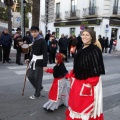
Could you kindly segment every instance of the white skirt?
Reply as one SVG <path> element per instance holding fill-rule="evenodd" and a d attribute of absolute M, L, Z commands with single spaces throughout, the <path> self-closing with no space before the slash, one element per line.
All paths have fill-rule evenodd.
<path fill-rule="evenodd" d="M 43 105 L 43 109 L 44 107 L 45 109 L 55 111 L 53 110 L 58 109 L 59 106 L 62 105 L 68 106 L 68 92 L 67 87 L 68 89 L 67 85 L 67 81 L 64 79 L 58 81 L 59 86 L 58 90 L 59 88 L 58 99 L 57 101 L 56 101 L 49 99 L 48 102 L 47 102 Z"/>

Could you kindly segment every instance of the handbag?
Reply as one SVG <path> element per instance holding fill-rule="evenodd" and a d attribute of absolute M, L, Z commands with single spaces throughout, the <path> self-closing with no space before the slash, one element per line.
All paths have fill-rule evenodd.
<path fill-rule="evenodd" d="M 76 46 L 71 46 L 70 51 L 70 53 L 75 53 L 76 49 Z"/>

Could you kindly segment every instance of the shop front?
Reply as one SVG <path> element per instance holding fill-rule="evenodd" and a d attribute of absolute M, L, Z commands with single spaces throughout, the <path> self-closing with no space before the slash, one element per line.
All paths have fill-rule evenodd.
<path fill-rule="evenodd" d="M 58 22 L 54 23 L 54 26 L 57 32 L 56 36 L 58 39 L 58 34 L 59 34 L 59 38 L 62 33 L 69 35 L 72 34 L 75 34 L 76 36 L 81 33 L 79 32 L 81 31 L 87 26 L 92 27 L 94 30 L 99 31 L 95 29 L 98 28 L 100 26 L 101 20 L 102 19 L 92 19 L 90 20 L 86 20 L 78 21 L 74 21 L 62 22 Z M 59 33 L 58 32 L 59 30 Z"/>

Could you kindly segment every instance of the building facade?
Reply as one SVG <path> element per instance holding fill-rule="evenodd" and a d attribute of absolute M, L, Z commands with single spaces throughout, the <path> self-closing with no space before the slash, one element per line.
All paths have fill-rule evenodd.
<path fill-rule="evenodd" d="M 120 50 L 120 0 L 54 0 L 56 1 L 48 0 L 46 1 L 52 1 L 53 3 L 53 4 L 49 2 L 48 9 L 49 13 L 47 14 L 50 18 L 46 23 L 41 22 L 43 21 L 42 19 L 40 23 L 41 27 L 39 27 L 43 30 L 45 30 L 45 25 L 49 30 L 57 32 L 56 33 L 56 37 L 59 38 L 62 33 L 70 35 L 71 34 L 75 34 L 76 36 L 83 30 L 85 26 L 88 26 L 92 28 L 96 31 L 96 36 L 97 38 L 99 34 L 105 37 L 109 37 L 109 41 L 113 36 L 116 40 L 117 38 L 117 50 Z M 45 6 L 44 10 L 44 12 L 46 8 Z M 41 19 L 43 18 L 41 15 Z M 41 0 L 43 1 L 45 0 Z M 49 15 L 51 15 L 51 17 L 50 16 Z"/>

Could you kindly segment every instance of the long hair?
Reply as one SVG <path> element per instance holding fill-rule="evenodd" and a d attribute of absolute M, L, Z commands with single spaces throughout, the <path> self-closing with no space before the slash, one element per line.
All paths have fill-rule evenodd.
<path fill-rule="evenodd" d="M 86 27 L 82 32 L 83 35 L 83 32 L 88 32 L 90 35 L 92 39 L 91 42 L 92 43 L 94 44 L 96 41 L 96 34 L 94 30 L 92 28 Z"/>

